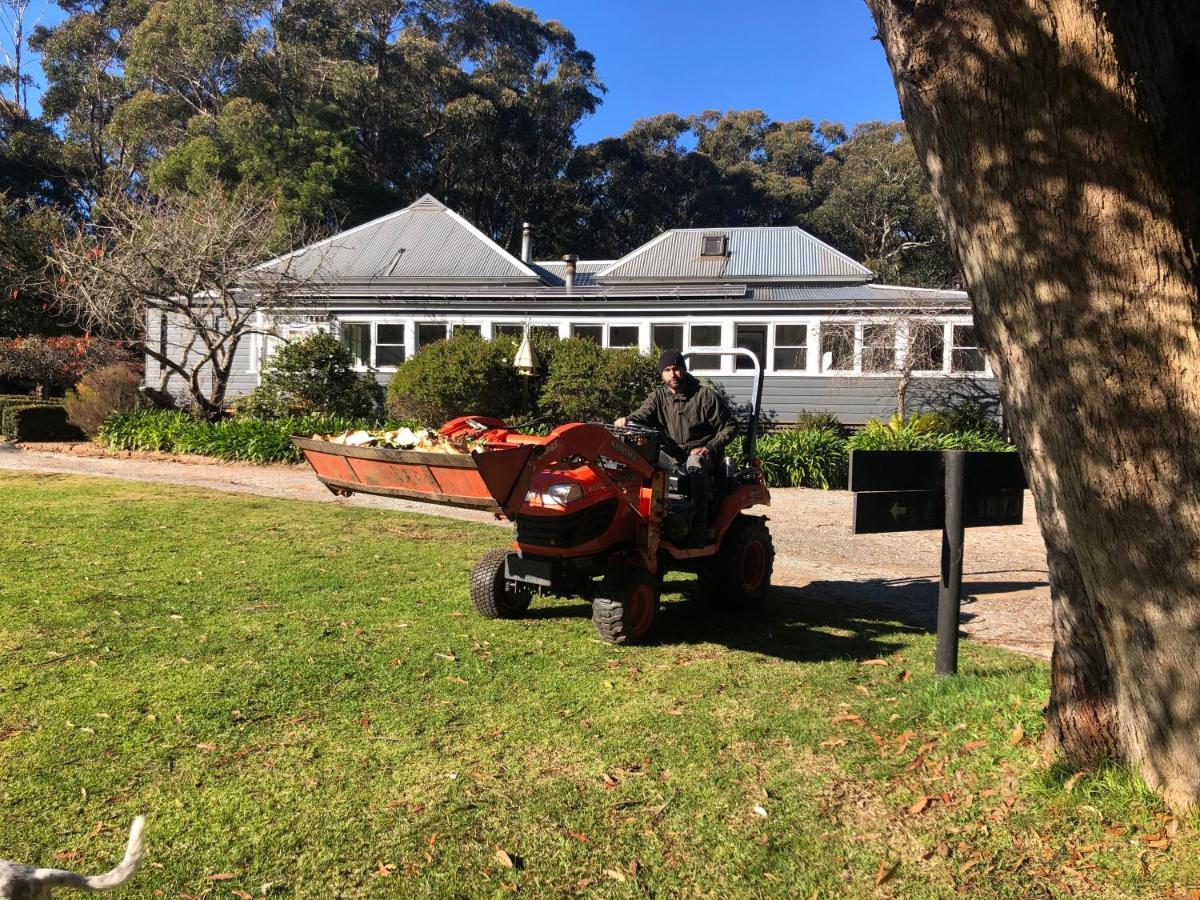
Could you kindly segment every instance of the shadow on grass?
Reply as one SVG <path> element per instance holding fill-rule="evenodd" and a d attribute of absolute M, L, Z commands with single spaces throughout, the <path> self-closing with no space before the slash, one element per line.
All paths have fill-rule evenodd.
<path fill-rule="evenodd" d="M 926 580 L 815 581 L 803 587 L 775 586 L 761 605 L 740 611 L 716 607 L 692 596 L 695 580 L 668 581 L 661 617 L 649 643 L 660 647 L 681 644 L 711 643 L 792 661 L 875 658 L 901 648 L 906 636 L 933 632 L 936 627 L 937 585 Z M 591 618 L 591 604 L 579 602 L 541 606 L 536 603 L 527 614 L 530 619 Z M 986 585 L 975 584 L 971 589 L 984 593 Z M 965 611 L 960 621 L 969 621 L 973 616 Z M 997 583 L 995 591 L 1013 589 Z"/>

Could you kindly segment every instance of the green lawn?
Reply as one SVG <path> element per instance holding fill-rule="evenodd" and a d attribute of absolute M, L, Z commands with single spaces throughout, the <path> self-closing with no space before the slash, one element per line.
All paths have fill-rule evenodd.
<path fill-rule="evenodd" d="M 849 618 L 794 589 L 777 591 L 762 610 L 736 617 L 715 615 L 675 594 L 668 598 L 658 644 L 625 649 L 599 643 L 579 601 L 544 602 L 522 621 L 482 621 L 469 609 L 466 580 L 474 558 L 506 537 L 499 529 L 427 517 L 103 480 L 0 473 L 0 857 L 87 870 L 114 865 L 134 814 L 147 813 L 148 864 L 122 896 L 262 896 L 325 897 L 592 893 L 598 896 L 1001 896 L 1144 896 L 1200 884 L 1196 822 L 1174 820 L 1130 778 L 1113 769 L 1069 781 L 1070 772 L 1040 766 L 1035 745 L 1048 675 L 1042 663 L 968 643 L 963 646 L 961 678 L 932 676 L 933 638 L 891 621 Z"/>

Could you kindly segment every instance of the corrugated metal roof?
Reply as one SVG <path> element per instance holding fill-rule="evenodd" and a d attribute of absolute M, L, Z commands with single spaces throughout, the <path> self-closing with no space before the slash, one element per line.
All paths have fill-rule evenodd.
<path fill-rule="evenodd" d="M 965 291 L 928 289 L 900 286 L 866 284 L 860 285 L 759 286 L 753 289 L 753 298 L 781 303 L 838 302 L 870 304 L 882 302 L 915 305 L 926 303 L 934 307 L 939 306 L 969 304 L 969 296 Z"/>
<path fill-rule="evenodd" d="M 623 281 L 730 281 L 818 281 L 865 282 L 874 276 L 870 270 L 799 228 L 794 227 L 751 227 L 671 230 L 662 234 L 596 274 L 596 283 Z M 727 237 L 728 250 L 725 256 L 702 256 L 702 241 L 707 236 Z"/>
<path fill-rule="evenodd" d="M 397 281 L 430 283 L 459 282 L 540 283 L 538 274 L 506 251 L 472 225 L 427 193 L 404 209 L 349 230 L 258 267 L 266 271 L 287 271 L 290 277 L 304 280 L 337 281 L 356 278 L 379 278 Z"/>

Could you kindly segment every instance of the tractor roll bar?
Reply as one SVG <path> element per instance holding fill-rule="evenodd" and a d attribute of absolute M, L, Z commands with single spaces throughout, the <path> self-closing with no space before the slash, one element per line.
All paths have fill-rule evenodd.
<path fill-rule="evenodd" d="M 685 361 L 696 355 L 708 356 L 712 355 L 742 357 L 748 358 L 752 362 L 754 369 L 751 403 L 747 431 L 743 441 L 744 454 L 747 461 L 757 458 L 756 452 L 758 428 L 760 416 L 763 381 L 761 363 L 755 353 L 743 348 L 689 351 L 683 354 Z"/>

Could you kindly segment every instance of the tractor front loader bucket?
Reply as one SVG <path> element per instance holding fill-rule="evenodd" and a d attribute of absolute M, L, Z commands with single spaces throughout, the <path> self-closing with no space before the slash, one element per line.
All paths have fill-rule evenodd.
<path fill-rule="evenodd" d="M 340 494 L 366 493 L 459 507 L 500 512 L 513 516 L 520 505 L 531 474 L 528 464 L 538 446 L 534 444 L 488 445 L 471 454 L 347 446 L 293 434 L 291 441 L 302 450 L 318 477 L 332 492 Z"/>

